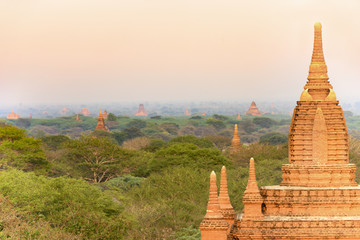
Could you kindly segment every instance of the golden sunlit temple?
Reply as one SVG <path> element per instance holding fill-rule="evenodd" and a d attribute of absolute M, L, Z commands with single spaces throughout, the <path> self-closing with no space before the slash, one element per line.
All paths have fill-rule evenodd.
<path fill-rule="evenodd" d="M 210 176 L 210 189 L 208 205 L 206 214 L 200 226 L 202 240 L 222 240 L 259 239 L 360 239 L 360 187 L 355 181 L 355 165 L 349 163 L 349 137 L 344 115 L 331 85 L 328 80 L 327 69 L 324 58 L 322 43 L 321 23 L 315 23 L 315 31 L 313 52 L 309 71 L 308 80 L 294 110 L 289 132 L 289 163 L 282 166 L 282 181 L 279 185 L 258 187 L 255 172 L 256 159 L 250 159 L 249 177 L 246 189 L 243 195 L 244 208 L 242 213 L 236 214 L 231 211 L 229 199 L 227 192 L 225 167 L 221 172 L 220 196 L 217 195 L 216 176 L 213 171 Z"/>

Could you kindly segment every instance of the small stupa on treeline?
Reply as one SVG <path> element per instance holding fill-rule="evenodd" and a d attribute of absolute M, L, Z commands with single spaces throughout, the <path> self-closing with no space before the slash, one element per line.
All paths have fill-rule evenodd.
<path fill-rule="evenodd" d="M 235 123 L 233 136 L 232 140 L 231 145 L 229 149 L 230 154 L 235 154 L 240 152 L 242 148 L 242 147 L 238 132 L 238 125 L 236 124 Z"/>
<path fill-rule="evenodd" d="M 191 115 L 188 109 L 186 109 L 185 114 L 185 116 L 190 116 Z"/>
<path fill-rule="evenodd" d="M 76 121 L 80 121 L 79 116 L 79 114 L 77 114 L 76 117 Z"/>
<path fill-rule="evenodd" d="M 258 108 L 257 107 L 255 102 L 253 100 L 248 110 L 245 114 L 245 115 L 254 116 L 262 116 L 262 115 Z"/>
<path fill-rule="evenodd" d="M 316 22 L 313 53 L 309 70 L 308 80 L 294 110 L 289 132 L 289 163 L 282 166 L 282 181 L 279 185 L 258 187 L 255 175 L 255 164 L 254 159 L 250 159 L 248 184 L 243 194 L 244 210 L 235 216 L 233 224 L 229 224 L 225 230 L 225 215 L 218 211 L 216 204 L 220 201 L 216 194 L 216 183 L 214 183 L 214 176 L 210 177 L 210 193 L 208 210 L 200 226 L 202 240 L 243 240 L 248 239 L 261 240 L 269 239 L 306 240 L 323 239 L 360 240 L 360 187 L 355 180 L 356 164 L 349 164 L 349 137 L 343 111 L 332 87 L 328 80 L 327 67 L 324 58 L 322 46 L 321 24 Z"/>
<path fill-rule="evenodd" d="M 204 113 L 203 111 L 202 116 L 206 116 L 205 111 Z"/>
<path fill-rule="evenodd" d="M 140 104 L 139 107 L 140 108 L 136 111 L 135 116 L 147 116 L 148 114 L 144 107 L 144 104 Z"/>
<path fill-rule="evenodd" d="M 14 113 L 14 110 L 11 110 L 13 111 L 9 114 L 7 114 L 7 119 L 19 119 L 20 118 L 20 114 L 18 114 Z"/>
<path fill-rule="evenodd" d="M 239 112 L 236 118 L 236 120 L 242 120 L 242 118 Z"/>
<path fill-rule="evenodd" d="M 100 113 L 98 117 L 98 122 L 96 127 L 95 130 L 99 130 L 108 131 L 110 130 L 106 127 L 105 122 L 103 115 L 102 110 L 100 110 Z"/>
<path fill-rule="evenodd" d="M 105 108 L 103 115 L 104 119 L 107 119 L 108 118 L 108 114 L 106 109 Z"/>
<path fill-rule="evenodd" d="M 81 109 L 80 114 L 82 114 L 84 116 L 90 116 L 91 113 L 90 112 L 85 106 L 83 109 L 82 107 L 82 111 Z"/>

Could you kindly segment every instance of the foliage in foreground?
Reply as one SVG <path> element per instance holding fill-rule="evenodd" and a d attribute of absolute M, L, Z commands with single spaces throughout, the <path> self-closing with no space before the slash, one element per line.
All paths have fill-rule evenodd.
<path fill-rule="evenodd" d="M 62 177 L 56 178 L 49 178 L 42 176 L 37 176 L 32 173 L 27 173 L 17 170 L 11 170 L 0 173 L 0 191 L 13 205 L 19 211 L 28 213 L 31 217 L 33 221 L 46 221 L 56 228 L 63 229 L 67 232 L 80 236 L 87 239 L 122 239 L 131 223 L 123 214 L 123 208 L 120 204 L 113 201 L 113 198 L 102 192 L 96 187 L 84 181 Z"/>

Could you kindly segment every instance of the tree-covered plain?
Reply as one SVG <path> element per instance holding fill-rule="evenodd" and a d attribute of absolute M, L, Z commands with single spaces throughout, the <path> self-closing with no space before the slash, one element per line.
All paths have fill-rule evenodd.
<path fill-rule="evenodd" d="M 96 120 L 81 116 L 82 123 L 70 118 L 48 119 L 44 120 L 32 119 L 27 122 L 10 122 L 16 126 L 1 124 L 0 132 L 0 239 L 179 239 L 200 239 L 199 225 L 206 211 L 209 186 L 209 174 L 213 169 L 219 176 L 222 165 L 227 166 L 229 195 L 233 206 L 238 213 L 242 210 L 242 195 L 247 183 L 249 158 L 255 158 L 256 174 L 259 186 L 280 184 L 281 180 L 281 165 L 288 162 L 287 130 L 290 122 L 289 118 L 264 117 L 260 118 L 246 117 L 241 121 L 236 121 L 234 117 L 216 115 L 207 117 L 201 116 L 182 118 L 159 117 L 146 119 L 115 116 L 110 120 L 114 127 L 111 132 L 92 131 L 96 124 Z M 358 166 L 356 177 L 360 179 L 360 143 L 356 130 L 350 140 L 350 160 Z M 241 152 L 235 155 L 230 155 L 227 150 L 231 142 L 234 124 L 238 124 L 240 138 L 244 144 Z M 49 127 L 57 130 L 55 134 L 44 132 L 33 135 L 34 129 Z M 71 129 L 83 128 L 80 135 L 71 133 Z"/>

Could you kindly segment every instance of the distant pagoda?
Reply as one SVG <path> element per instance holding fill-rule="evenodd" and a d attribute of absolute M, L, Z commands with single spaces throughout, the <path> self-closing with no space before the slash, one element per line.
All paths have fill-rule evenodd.
<path fill-rule="evenodd" d="M 84 116 L 90 116 L 91 113 L 90 112 L 85 106 L 80 112 L 80 114 L 82 114 Z"/>
<path fill-rule="evenodd" d="M 106 109 L 105 108 L 103 115 L 104 119 L 107 119 L 108 118 L 108 114 Z"/>
<path fill-rule="evenodd" d="M 191 115 L 188 109 L 186 109 L 185 114 L 185 116 L 190 116 Z"/>
<path fill-rule="evenodd" d="M 59 111 L 60 116 L 61 115 L 65 115 L 69 114 L 70 110 L 66 107 L 65 107 Z"/>
<path fill-rule="evenodd" d="M 229 151 L 230 149 L 230 154 L 235 154 L 241 151 L 242 147 L 239 136 L 238 131 L 238 126 L 236 123 L 234 127 L 234 132 L 230 148 Z"/>
<path fill-rule="evenodd" d="M 242 118 L 239 112 L 236 118 L 236 120 L 242 120 Z"/>
<path fill-rule="evenodd" d="M 245 115 L 254 116 L 262 116 L 262 115 L 258 108 L 257 107 L 255 102 L 253 100 L 251 104 L 251 105 L 248 110 L 245 114 Z"/>
<path fill-rule="evenodd" d="M 143 104 L 140 104 L 139 107 L 140 108 L 136 111 L 135 116 L 147 116 L 148 114 L 146 110 L 145 109 Z"/>
<path fill-rule="evenodd" d="M 98 122 L 96 127 L 95 130 L 99 130 L 108 131 L 110 130 L 106 127 L 103 115 L 102 110 L 100 110 L 100 113 L 98 117 Z"/>
<path fill-rule="evenodd" d="M 12 110 L 12 113 L 8 114 L 7 115 L 7 119 L 19 119 L 20 118 L 20 114 L 18 114 L 14 113 L 14 110 Z"/>
<path fill-rule="evenodd" d="M 77 114 L 76 117 L 76 121 L 80 121 L 79 116 L 79 114 Z"/>

